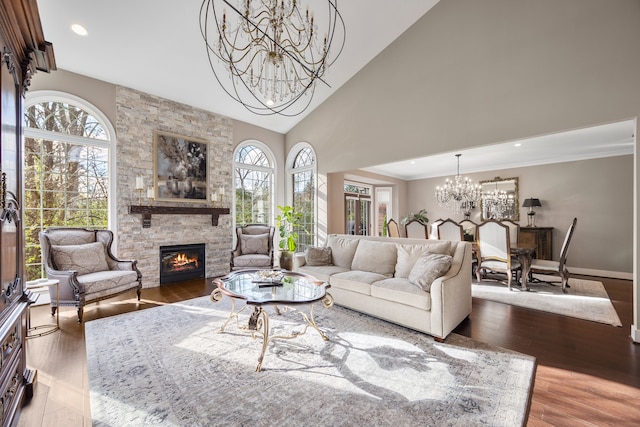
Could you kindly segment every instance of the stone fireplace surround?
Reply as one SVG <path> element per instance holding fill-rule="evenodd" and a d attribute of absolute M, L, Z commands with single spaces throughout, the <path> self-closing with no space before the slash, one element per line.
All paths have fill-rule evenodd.
<path fill-rule="evenodd" d="M 208 159 L 210 191 L 224 185 L 226 190 L 222 206 L 231 207 L 233 155 L 232 120 L 197 108 L 124 87 L 118 86 L 116 90 L 117 132 L 116 166 L 117 192 L 117 215 L 118 257 L 125 259 L 137 259 L 144 288 L 160 286 L 158 255 L 160 246 L 183 244 L 206 243 L 206 277 L 213 277 L 225 274 L 229 271 L 229 258 L 232 247 L 232 223 L 230 215 L 220 215 L 217 226 L 212 226 L 211 215 L 154 215 L 150 228 L 143 228 L 140 214 L 129 214 L 129 205 L 138 204 L 138 194 L 134 189 L 137 176 L 143 176 L 145 187 L 153 186 L 153 131 L 160 130 L 209 141 Z M 201 204 L 154 202 L 154 205 L 179 206 L 208 206 Z M 149 204 L 144 196 L 141 204 Z"/>

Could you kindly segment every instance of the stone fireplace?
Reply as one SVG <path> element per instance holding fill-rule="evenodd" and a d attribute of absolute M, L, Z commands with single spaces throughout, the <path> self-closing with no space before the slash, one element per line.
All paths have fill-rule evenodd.
<path fill-rule="evenodd" d="M 160 246 L 159 254 L 160 274 L 160 284 L 163 285 L 195 278 L 205 278 L 206 257 L 205 252 L 205 243 L 199 244 L 176 245 L 168 246 Z"/>

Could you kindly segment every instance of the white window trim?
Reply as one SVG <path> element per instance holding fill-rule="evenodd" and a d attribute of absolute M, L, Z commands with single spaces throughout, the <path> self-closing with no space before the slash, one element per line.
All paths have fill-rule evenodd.
<path fill-rule="evenodd" d="M 233 229 L 234 231 L 236 226 L 236 210 L 235 171 L 237 167 L 248 166 L 247 164 L 242 163 L 238 163 L 235 161 L 238 151 L 247 145 L 256 146 L 264 152 L 272 166 L 271 168 L 260 166 L 251 166 L 253 169 L 265 172 L 272 172 L 272 188 L 269 224 L 274 226 L 275 222 L 276 197 L 277 181 L 277 164 L 274 153 L 272 151 L 265 143 L 254 139 L 248 139 L 239 143 L 234 150 L 233 157 L 233 169 L 234 175 L 233 180 L 234 184 L 233 186 L 232 205 L 233 209 L 232 216 Z M 236 235 L 235 230 L 233 235 L 234 243 L 235 244 Z"/>
<path fill-rule="evenodd" d="M 25 110 L 32 105 L 43 102 L 66 102 L 80 107 L 99 120 L 106 134 L 106 140 L 86 138 L 69 135 L 64 136 L 70 141 L 96 146 L 109 147 L 109 196 L 108 219 L 108 228 L 114 232 L 114 238 L 113 249 L 117 252 L 117 157 L 117 141 L 115 129 L 108 117 L 98 108 L 87 100 L 66 92 L 49 90 L 42 90 L 38 91 L 28 92 L 25 101 Z M 33 129 L 24 126 L 24 137 L 49 137 L 60 134 L 52 132 Z"/>
<path fill-rule="evenodd" d="M 315 245 L 317 244 L 318 236 L 318 184 L 318 175 L 317 166 L 318 160 L 316 151 L 311 144 L 304 142 L 299 142 L 292 147 L 287 156 L 286 167 L 286 185 L 285 189 L 286 193 L 286 204 L 291 206 L 293 201 L 293 197 L 292 176 L 294 172 L 301 172 L 312 171 L 314 174 L 314 208 L 314 235 L 316 239 Z M 308 147 L 312 151 L 314 159 L 314 165 L 296 168 L 293 167 L 295 159 L 300 151 Z"/>

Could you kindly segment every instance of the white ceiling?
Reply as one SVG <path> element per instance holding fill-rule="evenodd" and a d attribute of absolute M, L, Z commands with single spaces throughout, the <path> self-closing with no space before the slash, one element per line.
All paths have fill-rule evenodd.
<path fill-rule="evenodd" d="M 404 0 L 401 7 L 381 7 L 388 2 L 361 0 L 335 1 L 346 25 L 346 39 L 343 52 L 324 78 L 331 88 L 321 83 L 317 85 L 311 105 L 304 114 L 291 118 L 277 115 L 267 116 L 255 115 L 233 100 L 222 90 L 211 71 L 201 33 L 199 16 L 202 0 L 38 0 L 42 24 L 46 40 L 53 44 L 58 68 L 138 90 L 190 105 L 281 133 L 286 133 L 349 79 L 438 2 L 438 0 Z M 88 36 L 82 37 L 70 31 L 71 24 L 81 24 L 88 30 Z M 315 2 L 308 0 L 304 3 L 312 9 Z"/>
<path fill-rule="evenodd" d="M 436 4 L 439 0 L 404 0 L 401 7 L 381 7 L 382 1 L 348 0 L 339 2 L 338 7 L 346 25 L 346 40 L 343 52 L 331 69 L 326 79 L 331 87 L 318 83 L 311 107 L 303 114 L 293 117 L 255 115 L 231 99 L 219 86 L 210 68 L 200 30 L 199 14 L 202 0 L 116 0 L 104 1 L 72 0 L 38 0 L 45 38 L 53 44 L 58 68 L 138 90 L 196 107 L 285 134 Z M 447 153 L 367 168 L 366 170 L 407 180 L 452 175 L 456 172 L 456 153 L 461 153 L 460 170 L 462 174 L 540 164 L 627 154 L 633 153 L 635 124 L 633 120 L 525 140 L 518 149 L 513 142 Z M 88 31 L 88 36 L 82 38 L 71 31 L 71 24 L 82 24 Z"/>
<path fill-rule="evenodd" d="M 634 154 L 635 119 L 620 122 L 580 129 L 521 140 L 457 151 L 370 167 L 363 170 L 407 180 L 430 178 L 455 175 L 457 171 L 457 160 L 454 154 L 463 154 L 460 158 L 460 175 L 465 174 L 546 164 Z"/>

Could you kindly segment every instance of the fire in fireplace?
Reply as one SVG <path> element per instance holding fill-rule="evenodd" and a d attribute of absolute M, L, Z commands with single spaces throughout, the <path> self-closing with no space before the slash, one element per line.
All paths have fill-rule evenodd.
<path fill-rule="evenodd" d="M 160 284 L 165 284 L 178 282 L 194 278 L 205 278 L 205 244 L 191 244 L 187 245 L 160 246 Z"/>

